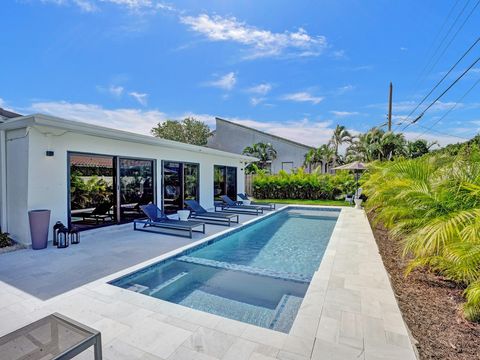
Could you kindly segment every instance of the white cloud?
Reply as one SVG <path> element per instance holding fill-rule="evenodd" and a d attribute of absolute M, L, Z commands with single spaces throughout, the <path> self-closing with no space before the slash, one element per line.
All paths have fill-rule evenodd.
<path fill-rule="evenodd" d="M 235 85 L 237 81 L 236 76 L 234 72 L 230 72 L 220 77 L 216 80 L 211 81 L 206 83 L 207 86 L 210 86 L 219 88 L 227 91 L 232 90 Z"/>
<path fill-rule="evenodd" d="M 31 112 L 48 114 L 66 119 L 80 121 L 97 125 L 110 127 L 122 130 L 135 132 L 145 134 L 149 134 L 151 128 L 159 122 L 163 122 L 166 118 L 165 114 L 157 110 L 146 110 L 131 108 L 107 109 L 99 105 L 91 104 L 74 103 L 63 101 L 52 101 L 50 102 L 36 102 L 32 104 L 28 110 Z"/>
<path fill-rule="evenodd" d="M 340 111 L 331 111 L 329 112 L 338 117 L 346 117 L 350 116 L 359 115 L 359 112 Z"/>
<path fill-rule="evenodd" d="M 284 95 L 282 98 L 284 100 L 299 102 L 310 102 L 315 105 L 320 103 L 324 98 L 323 97 L 315 96 L 307 92 L 296 92 L 298 93 L 293 93 Z"/>
<path fill-rule="evenodd" d="M 409 49 L 405 47 L 400 47 L 400 50 L 402 51 L 406 51 Z"/>
<path fill-rule="evenodd" d="M 284 54 L 303 56 L 315 56 L 320 54 L 327 46 L 327 39 L 323 36 L 310 36 L 304 28 L 300 28 L 295 32 L 289 32 L 277 33 L 251 26 L 243 22 L 239 21 L 234 17 L 222 17 L 217 15 L 211 16 L 207 14 L 201 14 L 197 16 L 182 16 L 180 20 L 183 24 L 188 25 L 190 29 L 203 35 L 211 41 L 231 41 L 245 46 L 249 51 L 247 58 L 253 58 L 273 56 L 278 56 Z"/>
<path fill-rule="evenodd" d="M 346 54 L 345 50 L 337 50 L 332 52 L 332 56 L 337 59 L 342 59 L 346 58 Z"/>
<path fill-rule="evenodd" d="M 117 96 L 121 96 L 124 90 L 125 89 L 121 86 L 117 86 L 111 85 L 109 88 L 109 92 L 113 95 Z"/>
<path fill-rule="evenodd" d="M 129 92 L 129 95 L 142 105 L 146 107 L 147 103 L 148 94 L 144 93 L 140 93 L 132 91 L 133 92 Z"/>
<path fill-rule="evenodd" d="M 94 12 L 98 10 L 98 8 L 94 1 L 88 0 L 41 0 L 42 3 L 49 3 L 61 6 L 72 5 L 77 6 L 81 10 L 85 12 Z"/>
<path fill-rule="evenodd" d="M 355 89 L 355 87 L 353 85 L 349 84 L 341 87 L 340 87 L 336 90 L 336 94 L 338 95 L 342 95 Z"/>
<path fill-rule="evenodd" d="M 253 86 L 247 90 L 252 93 L 261 95 L 265 95 L 271 91 L 272 87 L 272 85 L 268 83 L 264 83 Z"/>
<path fill-rule="evenodd" d="M 188 112 L 178 115 L 166 114 L 158 110 L 146 110 L 134 108 L 107 109 L 99 105 L 91 104 L 74 103 L 63 101 L 52 101 L 48 102 L 35 102 L 24 112 L 48 114 L 62 118 L 144 134 L 150 134 L 151 128 L 167 119 L 181 119 L 191 116 L 204 122 L 212 128 L 215 124 L 215 116 L 210 114 Z M 311 146 L 317 146 L 327 143 L 333 132 L 333 124 L 330 120 L 320 121 L 313 121 L 308 119 L 280 122 L 281 121 L 267 122 L 242 118 L 232 118 L 228 120 Z M 436 140 L 443 145 L 462 141 L 457 138 L 432 134 L 428 134 L 420 136 L 430 141 Z M 411 131 L 404 133 L 408 139 L 413 139 L 422 133 L 421 132 Z M 354 129 L 350 129 L 354 133 L 358 133 Z"/>
<path fill-rule="evenodd" d="M 411 112 L 417 105 L 419 101 L 401 101 L 399 102 L 395 102 L 392 104 L 393 112 Z M 427 111 L 431 112 L 442 111 L 447 110 L 455 105 L 455 102 L 446 102 L 438 101 Z M 378 104 L 373 104 L 366 106 L 369 108 L 388 109 L 388 103 L 376 103 Z M 421 111 L 431 102 L 427 101 L 421 105 L 411 117 L 415 115 L 420 115 Z M 467 104 L 459 103 L 456 106 L 456 108 L 463 108 Z M 473 106 L 470 103 L 469 106 Z"/>
<path fill-rule="evenodd" d="M 256 106 L 260 104 L 266 100 L 265 98 L 261 97 L 252 97 L 251 99 L 250 97 L 250 102 L 252 106 Z"/>

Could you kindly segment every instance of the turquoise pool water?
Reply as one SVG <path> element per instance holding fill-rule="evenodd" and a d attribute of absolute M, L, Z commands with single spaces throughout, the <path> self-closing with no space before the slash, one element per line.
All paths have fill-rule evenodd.
<path fill-rule="evenodd" d="M 340 210 L 321 208 L 317 209 L 294 207 L 289 207 L 267 217 L 163 261 L 113 281 L 114 285 L 177 304 L 278 331 L 289 332 L 312 277 L 320 263 L 339 214 Z"/>

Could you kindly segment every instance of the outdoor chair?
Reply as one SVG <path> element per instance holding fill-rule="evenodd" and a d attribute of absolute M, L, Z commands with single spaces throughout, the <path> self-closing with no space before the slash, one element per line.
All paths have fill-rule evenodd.
<path fill-rule="evenodd" d="M 163 211 L 153 204 L 139 206 L 148 218 L 149 219 L 138 219 L 134 220 L 134 230 L 154 232 L 164 234 L 180 236 L 192 238 L 194 232 L 199 232 L 205 234 L 205 222 L 195 221 L 189 221 L 173 220 L 167 217 L 163 212 Z M 176 233 L 153 230 L 154 229 L 169 229 L 174 230 L 187 231 L 189 235 L 185 235 Z M 202 230 L 193 230 L 198 227 L 202 227 Z M 137 225 L 141 225 L 141 227 L 137 227 Z"/>
<path fill-rule="evenodd" d="M 76 214 L 76 216 L 81 216 L 85 222 L 87 218 L 88 219 L 94 219 L 97 225 L 101 219 L 102 222 L 105 222 L 107 219 L 112 220 L 112 215 L 110 214 L 111 204 L 107 202 L 103 202 L 105 203 L 101 203 L 94 208 L 91 212 L 84 212 Z"/>
<path fill-rule="evenodd" d="M 220 207 L 221 211 L 226 212 L 230 212 L 248 214 L 254 214 L 256 215 L 263 214 L 264 208 L 260 206 L 256 205 L 244 205 L 239 202 L 233 200 L 226 195 L 222 195 L 221 198 L 224 203 L 215 205 L 215 212 Z"/>
<path fill-rule="evenodd" d="M 250 200 L 247 194 L 245 193 L 238 193 L 237 196 L 243 201 L 251 201 L 250 203 L 250 205 L 256 205 L 261 206 L 268 210 L 275 210 L 275 204 L 273 203 L 261 203 L 255 202 Z"/>
<path fill-rule="evenodd" d="M 230 213 L 214 212 L 208 211 L 204 208 L 195 200 L 185 200 L 185 203 L 191 212 L 190 218 L 199 219 L 207 223 L 230 226 L 232 222 L 239 224 L 239 215 Z"/>

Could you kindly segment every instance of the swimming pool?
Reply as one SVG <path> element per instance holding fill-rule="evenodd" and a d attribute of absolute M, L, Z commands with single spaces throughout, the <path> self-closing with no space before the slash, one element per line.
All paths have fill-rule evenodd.
<path fill-rule="evenodd" d="M 340 212 L 339 209 L 325 208 L 287 207 L 250 224 L 240 227 L 172 257 L 110 282 L 114 285 L 160 299 L 192 308 L 259 326 L 287 333 L 291 328 L 313 275 L 319 266 Z"/>

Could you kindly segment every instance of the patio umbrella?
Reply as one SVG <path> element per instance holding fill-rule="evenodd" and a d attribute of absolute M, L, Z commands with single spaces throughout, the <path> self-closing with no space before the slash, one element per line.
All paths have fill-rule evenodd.
<path fill-rule="evenodd" d="M 354 173 L 355 178 L 356 182 L 356 190 L 355 195 L 358 194 L 358 184 L 359 176 L 360 172 L 365 170 L 368 168 L 367 167 L 363 162 L 359 161 L 354 161 L 354 162 L 339 166 L 332 168 L 335 170 L 352 170 Z"/>

